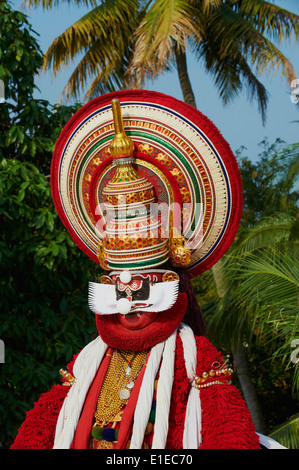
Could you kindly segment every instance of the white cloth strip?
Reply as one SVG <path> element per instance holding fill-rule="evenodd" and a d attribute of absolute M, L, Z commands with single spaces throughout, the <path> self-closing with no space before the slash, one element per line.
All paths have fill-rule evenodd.
<path fill-rule="evenodd" d="M 201 419 L 201 410 L 200 391 L 191 386 L 188 398 L 185 419 L 183 439 L 183 449 L 198 449 L 201 442 L 201 426 L 202 428 Z M 186 369 L 188 378 L 191 384 L 192 384 L 196 374 L 197 356 L 197 350 L 195 338 L 192 329 L 188 326 L 182 323 L 179 332 L 183 345 Z"/>
<path fill-rule="evenodd" d="M 201 410 L 200 391 L 192 387 L 189 393 L 186 411 L 184 428 L 183 441 L 183 449 L 198 449 L 201 442 Z"/>
<path fill-rule="evenodd" d="M 156 414 L 153 439 L 151 449 L 165 449 L 167 439 L 169 424 L 169 414 L 172 389 L 174 377 L 174 369 L 175 357 L 176 343 L 177 329 L 166 341 L 164 350 L 158 383 L 156 397 Z"/>
<path fill-rule="evenodd" d="M 94 379 L 108 346 L 102 341 L 101 337 L 98 337 L 88 344 L 79 354 L 74 364 L 73 370 L 75 379 L 64 401 L 63 405 L 59 414 L 55 432 L 55 436 L 53 449 L 70 449 L 73 440 L 81 412 L 88 390 Z"/>
<path fill-rule="evenodd" d="M 179 334 L 183 344 L 185 364 L 188 378 L 191 382 L 193 380 L 196 374 L 197 356 L 197 350 L 195 338 L 192 329 L 182 322 L 179 328 Z"/>
<path fill-rule="evenodd" d="M 287 448 L 280 444 L 278 442 L 271 438 L 267 436 L 257 433 L 260 439 L 260 443 L 268 449 L 287 449 Z"/>
<path fill-rule="evenodd" d="M 160 364 L 164 349 L 165 342 L 161 342 L 153 347 L 150 354 L 143 379 L 140 390 L 134 414 L 133 426 L 130 449 L 141 449 L 144 437 L 144 435 L 151 409 L 153 399 L 154 385 L 155 380 Z"/>

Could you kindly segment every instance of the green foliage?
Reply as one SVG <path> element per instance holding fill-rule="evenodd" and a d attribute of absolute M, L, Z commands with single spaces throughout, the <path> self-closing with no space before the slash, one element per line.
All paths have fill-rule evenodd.
<path fill-rule="evenodd" d="M 51 156 L 60 131 L 79 105 L 53 107 L 46 101 L 33 99 L 34 86 L 34 76 L 43 61 L 40 50 L 25 16 L 13 10 L 3 1 L 0 5 L 0 53 L 1 57 L 0 78 L 4 81 L 6 102 L 0 105 L 0 263 L 1 275 L 0 288 L 1 310 L 0 336 L 5 346 L 5 363 L 1 364 L 0 387 L 1 391 L 0 414 L 0 444 L 8 447 L 25 417 L 25 413 L 31 408 L 41 393 L 49 390 L 53 383 L 60 381 L 59 368 L 64 368 L 74 355 L 91 340 L 95 330 L 94 316 L 87 307 L 88 281 L 94 278 L 94 264 L 76 246 L 63 226 L 55 210 L 51 195 L 49 176 Z"/>
<path fill-rule="evenodd" d="M 34 80 L 34 76 L 41 66 L 43 62 L 43 58 L 39 46 L 33 36 L 34 33 L 24 14 L 12 10 L 7 2 L 0 2 L 0 58 L 1 62 L 0 69 L 0 78 L 5 82 L 5 95 L 6 99 L 12 100 L 16 103 L 26 103 L 32 96 L 35 87 Z"/>
<path fill-rule="evenodd" d="M 296 243 L 288 244 L 289 240 L 294 240 L 298 231 L 298 187 L 296 183 L 299 172 L 290 171 L 295 165 L 298 160 L 299 144 L 287 146 L 278 138 L 272 145 L 266 140 L 260 143 L 261 152 L 255 162 L 243 154 L 247 149 L 241 148 L 237 153 L 237 159 L 239 164 L 243 186 L 243 210 L 241 224 L 235 241 L 225 257 L 211 270 L 204 275 L 208 282 L 209 296 L 203 293 L 201 280 L 194 281 L 198 293 L 208 318 L 215 322 L 216 318 L 213 314 L 215 307 L 215 302 L 222 312 L 230 298 L 230 289 L 223 278 L 223 272 L 231 263 L 231 255 L 236 258 L 242 254 L 279 244 L 287 245 L 289 250 L 293 251 L 292 257 L 295 257 Z M 239 315 L 237 311 L 230 309 L 229 314 L 219 321 L 230 325 L 227 331 L 228 342 L 232 338 L 234 326 Z M 225 333 L 226 328 L 220 328 L 219 332 Z"/>
<path fill-rule="evenodd" d="M 256 162 L 244 155 L 247 150 L 243 147 L 236 152 L 236 156 L 240 167 L 243 185 L 243 193 L 244 203 L 241 227 L 250 227 L 264 217 L 282 211 L 290 215 L 296 216 L 298 209 L 298 197 L 299 193 L 297 184 L 299 175 L 298 164 L 299 144 L 287 145 L 279 138 L 271 145 L 266 138 L 259 144 L 261 151 Z"/>
<path fill-rule="evenodd" d="M 281 425 L 271 432 L 270 437 L 276 440 L 278 440 L 281 444 L 290 449 L 299 449 L 299 415 L 298 413 L 293 416 L 286 422 L 282 425 Z"/>
<path fill-rule="evenodd" d="M 0 211 L 1 223 L 0 252 L 1 280 L 0 287 L 1 309 L 1 320 L 0 335 L 5 344 L 5 362 L 2 366 L 0 387 L 2 396 L 0 414 L 2 423 L 0 441 L 4 442 L 15 435 L 18 426 L 24 418 L 24 412 L 30 408 L 41 392 L 48 390 L 54 382 L 59 380 L 58 370 L 62 367 L 90 340 L 95 329 L 93 316 L 87 308 L 87 291 L 88 281 L 92 276 L 92 265 L 77 248 L 66 231 L 62 227 L 52 203 L 49 182 L 33 164 L 11 159 L 2 159 L 0 169 Z"/>
<path fill-rule="evenodd" d="M 299 311 L 298 302 L 299 280 L 299 264 L 297 259 L 291 258 L 285 253 L 272 248 L 265 248 L 234 259 L 231 256 L 230 263 L 225 273 L 234 279 L 235 283 L 231 294 L 233 307 L 250 318 L 251 330 L 262 344 L 268 344 L 273 349 L 272 357 L 280 360 L 280 363 L 293 370 L 292 380 L 295 391 L 299 397 L 299 369 L 291 360 L 291 345 L 293 340 L 299 337 Z"/>
<path fill-rule="evenodd" d="M 266 140 L 261 144 L 263 150 L 258 161 L 254 163 L 238 154 L 244 188 L 244 207 L 242 223 L 235 241 L 227 253 L 212 270 L 214 281 L 214 297 L 203 308 L 209 327 L 209 334 L 220 344 L 233 351 L 236 346 L 245 341 L 248 346 L 248 359 L 254 385 L 260 400 L 268 429 L 272 429 L 296 412 L 296 400 L 299 395 L 299 364 L 292 360 L 292 344 L 299 336 L 299 317 L 298 298 L 299 286 L 298 191 L 298 143 L 287 147 L 277 140 L 272 146 Z M 294 419 L 276 429 L 272 437 L 288 447 L 294 447 L 298 441 L 298 419 Z"/>
<path fill-rule="evenodd" d="M 289 417 L 298 412 L 298 403 L 292 393 L 292 384 L 293 370 L 282 367 L 279 358 L 273 359 L 274 350 L 269 343 L 264 343 L 252 341 L 245 341 L 249 338 L 244 336 L 244 343 L 250 374 L 263 414 L 267 435 L 271 435 L 274 430 Z M 236 373 L 232 376 L 237 382 L 238 378 Z M 275 439 L 285 445 L 276 435 Z"/>
<path fill-rule="evenodd" d="M 95 278 L 94 265 L 74 244 L 59 220 L 53 205 L 48 177 L 52 153 L 60 130 L 80 105 L 52 107 L 47 101 L 33 99 L 34 77 L 43 61 L 34 33 L 24 15 L 11 9 L 5 1 L 0 3 L 0 78 L 5 84 L 6 104 L 0 104 L 0 220 L 1 224 L 0 253 L 1 279 L 0 283 L 1 315 L 0 335 L 5 345 L 5 363 L 1 365 L 0 441 L 2 446 L 8 446 L 35 400 L 55 382 L 59 380 L 58 372 L 92 337 L 95 330 L 94 319 L 87 307 L 87 280 Z M 244 186 L 245 209 L 241 229 L 232 250 L 239 250 L 238 254 L 262 250 L 269 245 L 283 247 L 288 256 L 293 256 L 297 249 L 294 237 L 298 230 L 297 205 L 298 193 L 293 186 L 298 170 L 298 145 L 279 154 L 277 141 L 272 147 L 264 141 L 262 157 L 254 164 L 240 153 L 239 157 Z M 196 285 L 203 303 L 206 316 L 209 320 L 209 307 L 218 308 L 219 332 L 236 333 L 236 324 L 241 337 L 254 324 L 254 309 L 251 301 L 245 315 L 239 308 L 227 310 L 233 304 L 232 297 L 233 289 L 241 280 L 230 278 L 229 288 L 226 280 L 211 271 L 204 274 Z M 289 384 L 283 389 L 282 384 L 294 371 L 282 368 L 279 354 L 275 354 L 276 343 L 267 343 L 261 335 L 261 345 L 255 344 L 256 349 L 250 364 L 259 393 L 273 400 L 263 400 L 274 405 L 267 412 L 269 425 L 273 427 L 282 416 L 275 414 L 277 390 L 284 401 L 290 397 Z M 294 322 L 285 315 L 283 323 L 278 315 L 275 325 L 278 341 L 284 338 L 290 339 Z M 116 72 L 116 80 L 123 79 L 124 70 L 117 55 L 110 65 L 121 67 Z M 261 369 L 265 350 L 269 363 L 272 356 L 270 375 Z M 33 0 L 32 3 L 51 7 L 59 1 Z M 252 283 L 252 291 L 259 306 L 265 305 Z M 79 69 L 77 76 L 83 79 L 88 67 L 82 62 L 81 77 Z M 121 1 L 112 3 L 116 8 L 128 5 Z M 280 22 L 287 24 L 287 15 L 282 13 Z M 100 83 L 94 82 L 93 92 L 100 90 Z M 265 259 L 261 255 L 257 261 L 265 267 Z M 216 294 L 222 289 L 224 293 L 219 302 Z M 242 2 L 243 8 L 250 8 L 250 2 Z M 265 320 L 263 331 L 271 331 Z M 117 36 L 108 35 L 111 45 Z M 96 51 L 87 49 L 88 58 Z M 84 1 L 95 7 L 95 1 Z M 266 288 L 260 294 L 267 294 L 270 290 Z M 254 329 L 253 336 L 262 330 Z M 107 86 L 115 86 L 108 79 Z M 102 27 L 99 18 L 96 26 Z M 267 302 L 276 297 L 269 296 Z M 210 323 L 210 334 L 214 333 Z M 287 409 L 292 410 L 292 402 Z M 244 10 L 244 14 L 253 14 Z"/>
<path fill-rule="evenodd" d="M 76 96 L 88 83 L 89 87 L 84 98 L 89 99 L 100 94 L 122 88 L 124 84 L 125 72 L 129 59 L 132 53 L 132 40 L 134 31 L 138 24 L 138 13 L 139 2 L 135 0 L 104 0 L 77 21 L 53 41 L 45 55 L 44 68 L 53 67 L 54 77 L 58 72 L 81 54 L 82 58 L 72 73 L 63 93 L 68 99 L 72 96 Z"/>

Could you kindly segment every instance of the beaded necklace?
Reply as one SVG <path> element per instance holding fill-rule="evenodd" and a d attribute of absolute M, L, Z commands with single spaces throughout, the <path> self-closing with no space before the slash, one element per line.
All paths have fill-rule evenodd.
<path fill-rule="evenodd" d="M 122 411 L 128 400 L 136 379 L 145 363 L 148 351 L 143 351 L 135 353 L 128 351 L 123 351 L 121 352 L 114 350 L 98 399 L 97 406 L 94 416 L 96 426 L 105 426 L 110 423 L 114 423 L 121 420 Z"/>

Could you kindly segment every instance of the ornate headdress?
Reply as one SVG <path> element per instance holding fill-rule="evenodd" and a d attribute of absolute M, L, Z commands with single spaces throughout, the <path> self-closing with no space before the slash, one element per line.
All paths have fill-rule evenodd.
<path fill-rule="evenodd" d="M 239 225 L 242 207 L 242 191 L 240 175 L 235 158 L 229 146 L 214 125 L 196 109 L 178 100 L 160 93 L 135 90 L 107 94 L 94 99 L 79 110 L 64 128 L 57 142 L 52 163 L 52 194 L 57 211 L 76 244 L 93 260 L 105 269 L 118 271 L 157 268 L 169 260 L 173 266 L 183 266 L 189 270 L 191 277 L 197 276 L 218 261 L 228 248 L 234 238 Z"/>

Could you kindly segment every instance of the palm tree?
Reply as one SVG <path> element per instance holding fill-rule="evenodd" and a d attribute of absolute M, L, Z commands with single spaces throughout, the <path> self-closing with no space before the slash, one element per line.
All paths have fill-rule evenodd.
<path fill-rule="evenodd" d="M 190 49 L 203 64 L 205 68 L 214 78 L 220 97 L 226 103 L 246 87 L 250 98 L 256 98 L 264 121 L 268 97 L 265 87 L 258 79 L 258 74 L 279 69 L 290 85 L 295 76 L 292 65 L 274 43 L 289 40 L 293 35 L 298 39 L 299 17 L 291 12 L 263 0 L 157 0 L 153 1 L 133 0 L 74 0 L 76 4 L 90 5 L 91 10 L 84 16 L 53 41 L 45 55 L 44 69 L 52 68 L 54 76 L 65 66 L 70 64 L 78 55 L 82 56 L 69 79 L 64 91 L 66 98 L 77 95 L 88 86 L 84 99 L 89 99 L 102 93 L 128 87 L 142 87 L 147 76 L 154 78 L 164 71 L 174 66 L 177 68 L 184 99 L 188 103 L 195 106 L 195 99 L 187 69 L 186 50 Z M 25 0 L 25 5 L 51 8 L 60 2 L 58 0 Z"/>
<path fill-rule="evenodd" d="M 177 0 L 158 0 L 152 3 L 144 19 L 136 32 L 135 50 L 131 68 L 138 70 L 141 82 L 148 73 L 154 77 L 172 63 L 176 64 L 185 101 L 194 106 L 195 102 L 187 74 L 185 50 L 189 47 L 203 63 L 214 79 L 221 98 L 226 103 L 245 87 L 250 94 L 250 98 L 256 97 L 264 120 L 267 101 L 267 91 L 256 76 L 268 69 L 276 70 L 281 66 L 283 75 L 290 84 L 295 75 L 290 63 L 270 39 L 289 39 L 292 32 L 298 37 L 298 16 L 268 2 L 260 0 L 197 1 L 188 3 Z M 187 27 L 181 28 L 180 21 L 186 23 L 188 19 Z"/>
<path fill-rule="evenodd" d="M 250 376 L 244 339 L 252 338 L 258 331 L 261 342 L 265 342 L 273 332 L 270 328 L 272 320 L 275 324 L 280 341 L 284 340 L 281 352 L 286 354 L 280 359 L 284 363 L 290 355 L 290 343 L 294 337 L 291 333 L 299 319 L 299 314 L 296 296 L 296 281 L 292 278 L 297 275 L 291 271 L 299 269 L 289 261 L 298 244 L 293 240 L 294 228 L 298 222 L 297 218 L 284 213 L 277 214 L 263 218 L 251 228 L 241 228 L 238 234 L 238 238 L 228 252 L 212 269 L 218 297 L 203 307 L 208 324 L 209 333 L 217 344 L 221 344 L 228 350 L 232 352 L 236 373 L 245 399 L 258 432 L 265 433 L 265 426 L 259 402 Z M 288 315 L 285 319 L 286 323 L 277 323 L 282 308 L 288 311 Z M 287 248 L 292 255 L 279 251 L 282 247 Z M 272 313 L 271 322 L 268 317 L 270 309 L 277 314 Z M 299 377 L 294 376 L 294 384 L 299 383 Z M 287 297 L 291 290 L 292 298 Z M 273 289 L 266 288 L 270 285 Z"/>

